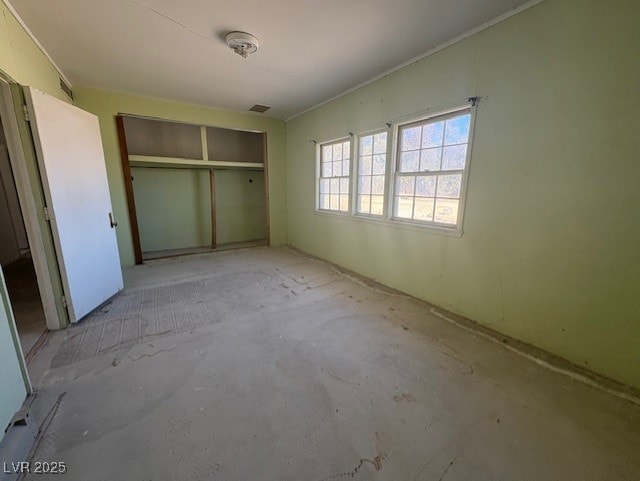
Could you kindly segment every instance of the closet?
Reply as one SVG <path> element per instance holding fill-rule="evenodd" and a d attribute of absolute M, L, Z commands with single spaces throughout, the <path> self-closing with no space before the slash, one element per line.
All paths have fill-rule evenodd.
<path fill-rule="evenodd" d="M 266 133 L 197 125 L 156 119 L 123 115 L 116 118 L 136 263 L 151 259 L 220 249 L 269 244 L 266 166 Z"/>

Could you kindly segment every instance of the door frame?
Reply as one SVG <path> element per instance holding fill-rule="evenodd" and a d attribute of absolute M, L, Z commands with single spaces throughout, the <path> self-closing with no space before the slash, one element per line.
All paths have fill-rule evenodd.
<path fill-rule="evenodd" d="M 21 86 L 0 75 L 0 114 L 9 152 L 10 161 L 34 266 L 40 295 L 44 310 L 47 329 L 54 330 L 64 328 L 70 323 L 65 305 L 62 284 L 50 227 L 45 214 L 45 205 L 41 181 L 31 132 L 24 108 L 24 94 Z"/>

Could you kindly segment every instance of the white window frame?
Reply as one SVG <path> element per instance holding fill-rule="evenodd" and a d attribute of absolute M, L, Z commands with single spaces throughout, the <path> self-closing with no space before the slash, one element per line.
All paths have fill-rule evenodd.
<path fill-rule="evenodd" d="M 393 130 L 388 127 L 366 131 L 358 134 L 354 139 L 353 151 L 354 155 L 353 178 L 352 189 L 354 194 L 353 196 L 352 211 L 356 217 L 374 220 L 381 220 L 383 221 L 388 219 L 389 208 L 387 200 L 389 195 L 390 174 L 392 162 L 391 162 L 393 138 Z M 357 206 L 359 191 L 360 152 L 360 142 L 363 137 L 372 136 L 381 133 L 387 133 L 385 156 L 384 188 L 383 193 L 383 211 L 381 215 L 363 213 L 359 212 Z"/>
<path fill-rule="evenodd" d="M 394 123 L 393 128 L 393 154 L 391 159 L 389 187 L 387 201 L 387 219 L 394 224 L 413 226 L 427 230 L 458 235 L 462 235 L 468 183 L 470 168 L 471 152 L 472 154 L 476 109 L 476 105 L 471 104 L 458 105 L 452 108 L 440 110 L 429 115 L 417 117 Z M 402 128 L 412 124 L 417 124 L 440 118 L 444 119 L 456 116 L 465 111 L 469 111 L 470 117 L 469 134 L 464 168 L 462 174 L 457 221 L 455 225 L 439 223 L 434 221 L 423 221 L 412 219 L 399 218 L 394 216 L 396 180 L 399 174 L 400 150 L 399 134 Z M 445 174 L 449 171 L 437 171 Z"/>
<path fill-rule="evenodd" d="M 354 136 L 351 135 L 316 143 L 316 164 L 315 193 L 315 200 L 316 212 L 324 214 L 343 216 L 351 215 L 353 211 L 353 183 L 354 161 Z M 332 177 L 322 177 L 322 147 L 333 144 L 349 142 L 350 146 L 350 155 L 348 177 L 349 192 L 347 201 L 348 205 L 347 210 L 323 209 L 320 202 L 321 188 L 320 186 L 322 179 L 329 179 Z M 344 176 L 334 178 L 343 178 Z"/>

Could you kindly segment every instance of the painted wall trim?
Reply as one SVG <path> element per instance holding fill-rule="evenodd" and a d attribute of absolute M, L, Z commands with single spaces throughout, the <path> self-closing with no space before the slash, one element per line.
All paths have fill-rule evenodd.
<path fill-rule="evenodd" d="M 33 389 L 29 375 L 24 354 L 18 333 L 12 306 L 8 294 L 4 274 L 0 267 L 0 298 L 1 304 L 0 308 L 4 309 L 7 315 L 8 325 L 20 369 L 22 379 L 25 389 L 27 395 L 33 394 Z"/>
<path fill-rule="evenodd" d="M 547 351 L 542 350 L 541 353 L 536 353 L 537 347 L 532 348 L 534 353 L 530 353 L 525 350 L 526 343 L 517 340 L 513 341 L 514 345 L 504 341 L 504 336 L 496 331 L 497 336 L 490 331 L 486 332 L 472 325 L 468 325 L 455 319 L 455 316 L 449 316 L 434 307 L 429 311 L 436 316 L 456 326 L 484 339 L 488 340 L 517 355 L 525 358 L 545 368 L 607 393 L 640 406 L 640 399 L 634 389 L 610 379 L 575 366 L 561 357 L 557 357 L 554 353 L 549 353 L 547 358 L 541 357 L 547 355 Z"/>
<path fill-rule="evenodd" d="M 286 119 L 285 123 L 344 96 L 385 77 L 393 73 L 419 61 L 484 30 L 524 11 L 542 2 L 544 0 L 531 0 L 513 9 L 458 36 L 431 49 L 424 53 L 410 59 L 378 75 L 355 86 L 335 96 L 321 102 Z"/>
<path fill-rule="evenodd" d="M 73 87 L 72 83 L 69 80 L 61 69 L 52 58 L 27 25 L 9 1 L 10 0 L 2 0 L 2 1 L 24 30 L 31 39 L 35 44 L 41 51 L 49 61 L 58 73 L 63 80 L 71 87 Z"/>
<path fill-rule="evenodd" d="M 174 123 L 189 125 L 195 125 L 207 128 L 219 128 L 229 130 L 262 134 L 266 133 L 266 131 L 246 128 L 242 128 L 223 125 L 203 123 L 194 124 L 192 121 L 186 120 L 172 119 L 164 117 L 133 114 L 125 112 L 118 112 L 117 115 L 124 117 Z M 237 110 L 223 109 L 195 104 L 181 102 L 153 97 L 149 97 L 142 95 L 134 94 L 126 92 L 110 91 L 104 91 L 111 93 L 134 96 L 154 101 L 170 102 L 183 104 L 188 106 L 213 110 L 218 110 L 222 112 L 228 112 L 245 115 L 246 112 Z M 264 118 L 283 122 L 282 120 L 272 117 L 262 117 Z M 246 114 L 251 117 L 258 117 L 250 114 Z"/>
<path fill-rule="evenodd" d="M 20 131 L 17 118 L 14 113 L 16 108 L 9 84 L 4 81 L 0 81 L 0 116 L 2 117 L 6 140 L 20 204 L 36 274 L 39 293 L 43 305 L 47 327 L 52 330 L 61 329 L 65 324 L 59 313 L 56 302 L 56 294 L 51 280 L 52 273 L 47 262 L 47 256 L 44 244 L 42 228 L 38 220 L 38 211 L 31 184 L 27 167 L 27 161 L 21 140 Z"/>

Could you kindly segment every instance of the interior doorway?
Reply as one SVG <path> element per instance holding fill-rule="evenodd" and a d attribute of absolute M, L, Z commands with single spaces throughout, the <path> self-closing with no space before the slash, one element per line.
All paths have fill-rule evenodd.
<path fill-rule="evenodd" d="M 34 264 L 28 239 L 22 210 L 19 200 L 3 126 L 0 117 L 0 261 L 13 311 L 21 346 L 27 362 L 31 359 L 46 338 L 47 328 L 44 309 L 36 276 Z"/>

